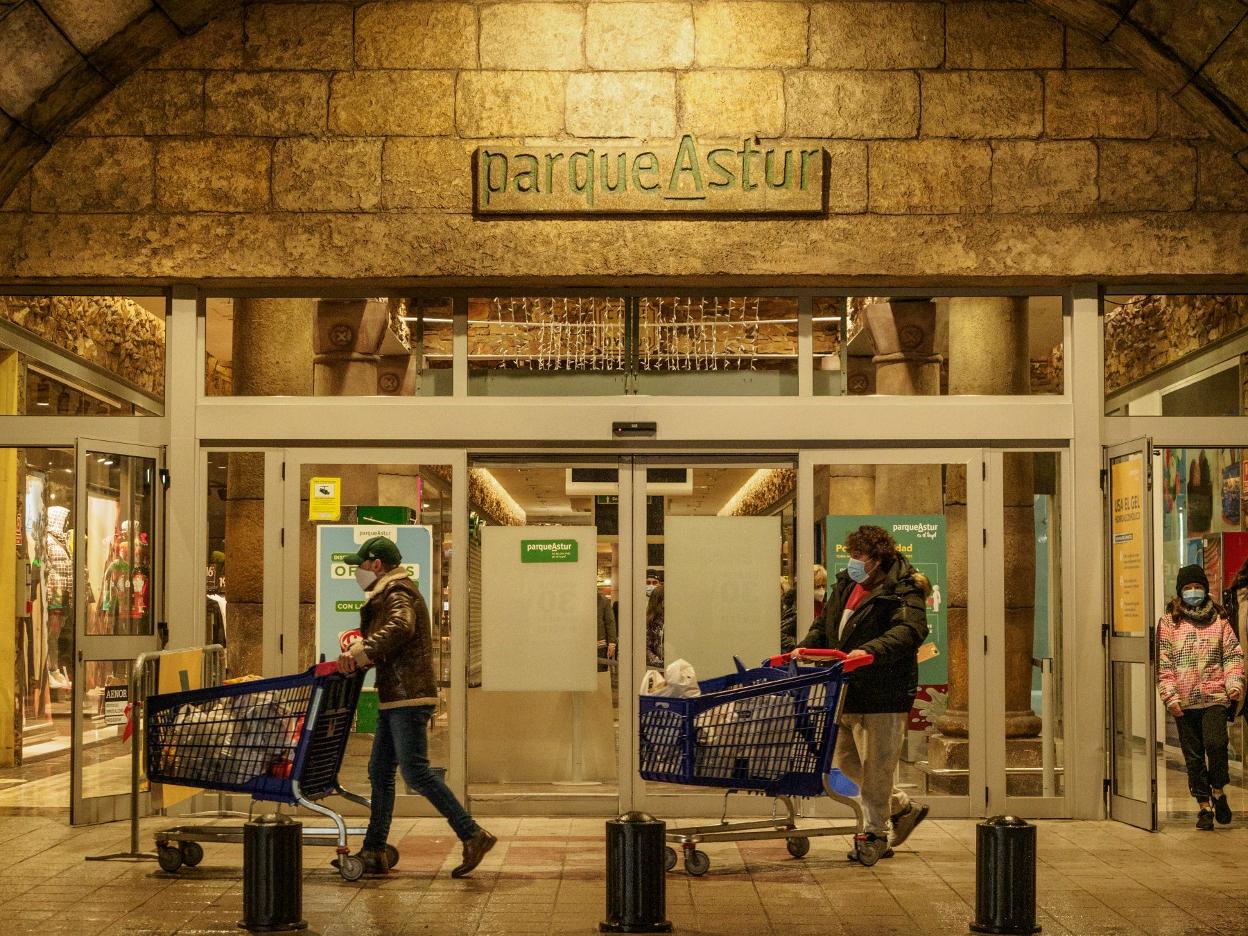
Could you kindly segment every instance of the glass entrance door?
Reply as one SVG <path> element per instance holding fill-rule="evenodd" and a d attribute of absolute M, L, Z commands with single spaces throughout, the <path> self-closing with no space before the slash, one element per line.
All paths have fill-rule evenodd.
<path fill-rule="evenodd" d="M 797 465 L 793 459 L 698 459 L 682 457 L 629 459 L 625 470 L 631 473 L 631 559 L 632 641 L 624 650 L 631 663 L 628 686 L 630 738 L 628 773 L 632 787 L 632 807 L 663 816 L 702 816 L 720 813 L 723 791 L 709 786 L 687 786 L 640 779 L 637 764 L 637 689 L 647 669 L 659 670 L 674 682 L 679 678 L 703 680 L 735 672 L 735 658 L 751 668 L 783 650 L 787 633 L 797 627 L 803 637 L 811 617 L 796 610 L 813 602 L 807 589 L 797 589 Z M 751 813 L 771 805 L 754 797 L 731 797 L 728 806 L 732 813 Z"/>
<path fill-rule="evenodd" d="M 138 655 L 161 649 L 157 623 L 162 613 L 160 596 L 162 491 L 158 476 L 162 454 L 157 449 L 80 439 L 77 446 L 75 512 L 71 536 L 74 583 L 72 602 L 76 643 L 72 685 L 71 823 L 107 822 L 128 815 L 128 797 L 131 786 L 131 745 L 126 731 L 132 667 Z"/>
<path fill-rule="evenodd" d="M 1107 619 L 1104 630 L 1108 637 L 1109 809 L 1112 818 L 1149 830 L 1157 829 L 1156 780 L 1156 709 L 1157 705 L 1152 550 L 1152 443 L 1148 438 L 1109 449 L 1106 453 Z"/>

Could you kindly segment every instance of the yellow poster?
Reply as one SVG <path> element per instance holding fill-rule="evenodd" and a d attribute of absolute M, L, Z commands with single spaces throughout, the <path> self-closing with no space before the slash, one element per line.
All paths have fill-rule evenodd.
<path fill-rule="evenodd" d="M 203 688 L 203 649 L 190 649 L 162 655 L 159 660 L 157 691 L 160 695 Z M 157 784 L 151 784 L 152 806 L 167 808 L 191 798 L 201 791 L 195 788 Z"/>
<path fill-rule="evenodd" d="M 1139 456 L 1131 456 L 1112 464 L 1110 482 L 1112 547 L 1111 552 L 1111 589 L 1113 601 L 1113 634 L 1123 636 L 1144 636 L 1147 632 L 1145 592 L 1144 540 L 1143 525 L 1144 493 L 1143 462 Z"/>
<path fill-rule="evenodd" d="M 339 521 L 341 514 L 341 478 L 313 477 L 309 484 L 309 521 Z"/>

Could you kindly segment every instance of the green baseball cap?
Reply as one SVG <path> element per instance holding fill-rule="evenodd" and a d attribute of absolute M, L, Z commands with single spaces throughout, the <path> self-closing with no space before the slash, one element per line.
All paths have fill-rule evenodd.
<path fill-rule="evenodd" d="M 387 566 L 397 566 L 402 560 L 401 554 L 394 542 L 384 536 L 376 536 L 363 543 L 357 553 L 344 557 L 342 561 L 349 565 L 357 565 L 373 559 L 379 559 Z"/>

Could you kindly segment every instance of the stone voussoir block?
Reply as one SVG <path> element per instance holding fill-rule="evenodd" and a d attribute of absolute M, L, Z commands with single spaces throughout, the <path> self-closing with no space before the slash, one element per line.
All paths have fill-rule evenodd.
<path fill-rule="evenodd" d="M 630 0 L 589 3 L 586 14 L 586 56 L 589 67 L 608 71 L 651 70 L 670 68 L 687 68 L 692 64 L 694 51 L 694 24 L 692 8 L 689 4 L 659 0 L 655 2 L 634 2 Z"/>
<path fill-rule="evenodd" d="M 784 76 L 778 71 L 709 69 L 683 73 L 677 78 L 681 111 L 679 123 L 682 129 L 706 137 L 732 138 L 744 134 L 776 137 L 785 131 Z"/>
<path fill-rule="evenodd" d="M 278 140 L 273 154 L 273 199 L 276 209 L 294 211 L 368 211 L 380 207 L 382 139 L 297 138 Z"/>
<path fill-rule="evenodd" d="M 326 125 L 327 76 L 318 72 L 273 71 L 269 72 L 214 72 L 207 75 L 205 87 L 205 129 L 208 133 L 236 135 L 292 135 L 324 132 Z"/>
<path fill-rule="evenodd" d="M 1113 211 L 1151 210 L 1170 211 L 1185 211 L 1193 206 L 1196 196 L 1197 155 L 1190 144 L 1177 141 L 1129 141 L 1106 140 L 1098 142 L 1100 161 L 1100 202 L 1103 209 Z"/>
<path fill-rule="evenodd" d="M 557 135 L 563 131 L 565 103 L 565 75 L 560 73 L 515 71 L 480 71 L 459 73 L 456 89 L 456 123 L 461 135 L 470 138 L 494 138 L 502 136 L 536 136 Z"/>
<path fill-rule="evenodd" d="M 136 212 L 149 208 L 153 200 L 153 143 L 143 138 L 106 137 L 102 138 L 64 138 L 56 144 L 32 172 L 32 211 L 99 212 L 105 211 Z"/>
<path fill-rule="evenodd" d="M 351 7 L 340 3 L 262 3 L 245 7 L 243 62 L 246 67 L 268 69 L 347 69 L 353 65 L 353 12 Z"/>
<path fill-rule="evenodd" d="M 921 137 L 981 138 L 1022 138 L 1039 136 L 1043 129 L 1043 81 L 1036 73 L 1023 71 L 932 71 L 921 74 Z"/>
<path fill-rule="evenodd" d="M 1053 71 L 1045 73 L 1045 135 L 1054 138 L 1145 138 L 1153 135 L 1157 122 L 1157 96 L 1154 88 L 1133 70 L 1088 70 L 1084 71 Z"/>
<path fill-rule="evenodd" d="M 811 5 L 810 22 L 810 65 L 815 68 L 848 69 L 937 68 L 943 63 L 945 53 L 943 9 L 941 3 L 923 2 L 821 2 Z"/>
<path fill-rule="evenodd" d="M 915 137 L 919 128 L 919 79 L 915 73 L 908 71 L 812 71 L 789 72 L 786 81 L 786 98 L 788 102 L 787 133 L 792 136 L 829 137 L 871 139 Z"/>
<path fill-rule="evenodd" d="M 475 143 L 451 137 L 391 138 L 385 141 L 382 158 L 382 205 L 386 210 L 405 209 L 425 209 L 470 213 L 472 209 L 471 167 Z"/>
<path fill-rule="evenodd" d="M 270 180 L 271 142 L 264 139 L 236 137 L 214 137 L 202 139 L 166 139 L 158 142 L 156 157 L 156 204 L 162 210 L 184 212 L 241 212 L 266 210 L 270 203 Z"/>
<path fill-rule="evenodd" d="M 883 214 L 944 214 L 986 211 L 991 201 L 991 146 L 985 142 L 937 140 L 916 140 L 912 141 L 879 141 L 869 145 L 870 212 Z"/>
<path fill-rule="evenodd" d="M 524 2 L 489 5 L 481 8 L 478 47 L 482 69 L 519 70 L 575 70 L 584 67 L 584 44 L 585 8 L 579 4 L 560 2 Z"/>
<path fill-rule="evenodd" d="M 566 126 L 568 133 L 580 137 L 670 137 L 676 133 L 676 76 L 669 72 L 599 72 L 573 74 L 568 77 L 566 93 Z"/>
<path fill-rule="evenodd" d="M 1009 69 L 1059 68 L 1063 65 L 1064 35 L 1062 25 L 1055 19 L 1030 4 L 992 0 L 975 0 L 945 4 L 946 67 L 954 68 Z"/>
<path fill-rule="evenodd" d="M 1046 211 L 1069 212 L 1084 212 L 1095 209 L 1098 194 L 1097 183 L 1098 158 L 1095 144 L 1090 141 L 1050 141 L 1008 140 L 993 143 L 992 202 L 995 211 L 1024 213 Z"/>
<path fill-rule="evenodd" d="M 808 59 L 808 31 L 809 9 L 805 4 L 775 0 L 698 0 L 694 4 L 695 44 L 694 63 L 701 67 L 758 68 L 791 67 L 805 65 Z"/>
<path fill-rule="evenodd" d="M 474 4 L 443 2 L 414 2 L 409 0 L 366 3 L 355 12 L 355 48 L 356 66 L 364 68 L 473 68 L 477 66 L 477 12 Z"/>
<path fill-rule="evenodd" d="M 334 75 L 331 87 L 329 106 L 329 127 L 332 132 L 348 135 L 416 136 L 454 133 L 455 77 L 451 71 L 408 70 L 356 71 Z"/>
<path fill-rule="evenodd" d="M 21 3 L 0 20 L 0 107 L 10 116 L 21 117 L 82 58 L 35 3 Z"/>

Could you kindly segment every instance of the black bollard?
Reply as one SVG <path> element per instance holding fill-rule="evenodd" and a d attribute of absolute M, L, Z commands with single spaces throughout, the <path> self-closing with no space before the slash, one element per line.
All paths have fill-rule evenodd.
<path fill-rule="evenodd" d="M 279 932 L 306 929 L 307 923 L 302 917 L 302 824 L 282 815 L 267 815 L 247 822 L 244 827 L 244 880 L 243 895 L 244 917 L 239 926 L 252 932 Z"/>
<path fill-rule="evenodd" d="M 1036 876 L 1037 828 L 1018 817 L 996 816 L 979 823 L 976 832 L 976 920 L 969 925 L 972 932 L 1013 936 L 1038 933 L 1041 929 L 1036 923 Z"/>
<path fill-rule="evenodd" d="M 599 924 L 600 931 L 606 933 L 663 933 L 672 931 L 672 924 L 665 919 L 665 824 L 644 813 L 632 812 L 606 822 L 606 903 L 607 919 Z"/>

